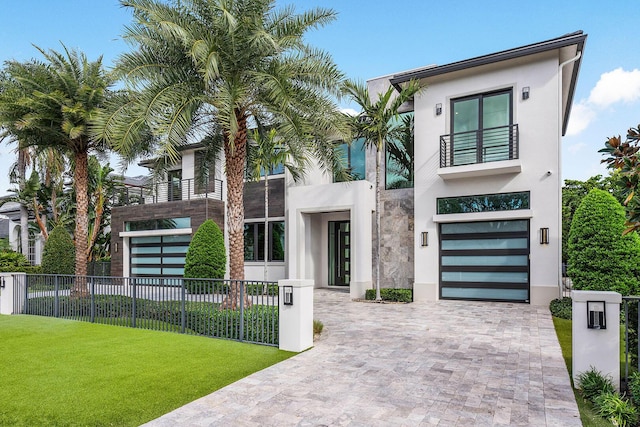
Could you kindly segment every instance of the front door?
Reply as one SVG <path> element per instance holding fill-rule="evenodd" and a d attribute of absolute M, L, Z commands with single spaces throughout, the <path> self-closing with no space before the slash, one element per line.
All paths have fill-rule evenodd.
<path fill-rule="evenodd" d="M 350 282 L 350 268 L 351 264 L 350 259 L 350 221 L 329 221 L 329 286 L 349 286 Z"/>

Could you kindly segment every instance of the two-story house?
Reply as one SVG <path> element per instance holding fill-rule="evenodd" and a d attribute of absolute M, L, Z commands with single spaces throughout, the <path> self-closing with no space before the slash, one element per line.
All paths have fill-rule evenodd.
<path fill-rule="evenodd" d="M 345 158 L 358 181 L 340 182 L 317 170 L 310 171 L 303 182 L 296 183 L 282 170 L 270 177 L 269 243 L 269 279 L 290 278 L 314 279 L 316 286 L 349 287 L 351 296 L 358 299 L 374 284 L 374 262 L 380 260 L 380 286 L 413 288 L 414 300 L 469 299 L 526 302 L 543 305 L 559 295 L 561 279 L 561 138 L 566 130 L 586 36 L 580 31 L 545 41 L 457 62 L 399 73 L 367 81 L 372 97 L 392 86 L 398 88 L 415 78 L 427 86 L 402 113 L 414 117 L 414 144 L 401 146 L 412 161 L 403 165 L 387 151 L 381 190 L 381 252 L 376 254 L 373 229 L 375 153 L 362 149 L 362 140 L 342 147 Z M 184 185 L 193 179 L 198 148 L 183 151 L 182 164 L 176 166 L 174 182 L 181 182 L 178 200 L 153 209 L 150 205 L 114 209 L 113 241 L 122 260 L 121 270 L 124 275 L 178 273 L 189 237 L 206 216 L 224 226 L 224 177 L 218 164 L 211 174 L 220 182 L 203 197 Z M 247 185 L 245 240 L 246 278 L 262 279 L 264 219 L 260 182 Z"/>

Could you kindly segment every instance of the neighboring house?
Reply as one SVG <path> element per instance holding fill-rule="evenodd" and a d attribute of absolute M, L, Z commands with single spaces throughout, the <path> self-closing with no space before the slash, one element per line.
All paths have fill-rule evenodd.
<path fill-rule="evenodd" d="M 20 205 L 16 202 L 5 202 L 0 208 L 0 238 L 8 238 L 10 244 L 12 249 L 17 252 L 21 252 L 20 233 Z M 41 264 L 42 252 L 44 245 L 44 241 L 40 235 L 33 236 L 30 232 L 28 258 L 31 265 L 37 265 Z M 10 196 L 5 196 L 1 198 L 6 198 Z"/>
<path fill-rule="evenodd" d="M 415 127 L 414 153 L 406 153 L 414 162 L 403 165 L 387 153 L 381 191 L 381 287 L 413 288 L 415 300 L 474 299 L 525 302 L 543 305 L 560 295 L 561 269 L 561 174 L 560 143 L 567 126 L 586 36 L 580 31 L 546 41 L 441 66 L 430 66 L 367 81 L 372 97 L 392 85 L 398 87 L 414 78 L 428 85 L 402 113 L 413 116 Z M 316 169 L 308 172 L 303 182 L 295 183 L 280 169 L 270 176 L 269 249 L 269 281 L 281 278 L 314 279 L 316 286 L 348 286 L 351 296 L 361 298 L 374 282 L 375 243 L 373 230 L 375 153 L 362 149 L 362 140 L 343 146 L 345 158 L 358 181 L 340 182 Z M 112 273 L 128 276 L 180 275 L 189 239 L 205 218 L 212 218 L 224 229 L 225 184 L 220 161 L 209 171 L 209 185 L 197 184 L 198 145 L 182 150 L 182 160 L 168 175 L 168 181 L 147 188 L 143 204 L 112 209 Z M 262 182 L 245 184 L 245 278 L 262 280 L 264 221 Z"/>

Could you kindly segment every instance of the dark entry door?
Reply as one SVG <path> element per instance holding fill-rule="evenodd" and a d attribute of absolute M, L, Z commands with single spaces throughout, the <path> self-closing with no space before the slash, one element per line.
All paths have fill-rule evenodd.
<path fill-rule="evenodd" d="M 351 253 L 350 248 L 350 221 L 329 221 L 329 285 L 336 286 L 349 286 L 350 282 L 350 265 L 351 267 L 350 257 Z"/>

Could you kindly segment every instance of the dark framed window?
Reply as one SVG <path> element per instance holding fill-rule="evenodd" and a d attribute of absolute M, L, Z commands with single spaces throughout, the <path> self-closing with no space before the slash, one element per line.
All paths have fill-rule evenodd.
<path fill-rule="evenodd" d="M 386 143 L 385 150 L 386 159 L 385 166 L 385 189 L 414 188 L 414 112 L 410 112 L 402 113 L 395 121 L 395 125 L 391 136 Z"/>
<path fill-rule="evenodd" d="M 167 193 L 168 201 L 177 201 L 182 200 L 182 170 L 178 169 L 179 170 L 173 170 L 168 172 L 168 184 Z"/>
<path fill-rule="evenodd" d="M 245 261 L 264 261 L 264 251 L 265 225 L 263 221 L 258 223 L 245 223 L 244 228 L 244 251 Z M 285 239 L 285 226 L 283 221 L 270 221 L 268 224 L 269 231 L 268 252 L 269 252 L 268 261 L 284 261 Z"/>
<path fill-rule="evenodd" d="M 349 144 L 345 143 L 338 145 L 336 149 L 339 153 L 343 161 L 343 163 L 346 167 L 353 180 L 365 180 L 366 164 L 366 148 L 365 141 L 362 137 Z M 339 182 L 340 180 L 334 176 L 334 182 Z"/>
<path fill-rule="evenodd" d="M 215 181 L 214 177 L 215 165 L 215 159 L 210 159 L 205 151 L 200 150 L 195 152 L 194 162 L 195 164 L 195 184 L 194 186 L 195 194 L 211 193 L 215 191 Z"/>
<path fill-rule="evenodd" d="M 125 222 L 125 231 L 136 231 L 159 230 L 173 229 L 190 228 L 191 226 L 191 217 L 181 217 L 179 218 L 173 218 L 155 219 Z"/>
<path fill-rule="evenodd" d="M 530 209 L 530 192 L 525 192 L 492 194 L 442 198 L 437 198 L 437 214 L 471 213 L 475 212 L 504 211 L 526 209 Z"/>
<path fill-rule="evenodd" d="M 512 89 L 504 90 L 455 99 L 451 100 L 451 146 L 452 166 L 512 159 L 514 155 L 512 128 L 513 120 Z"/>

